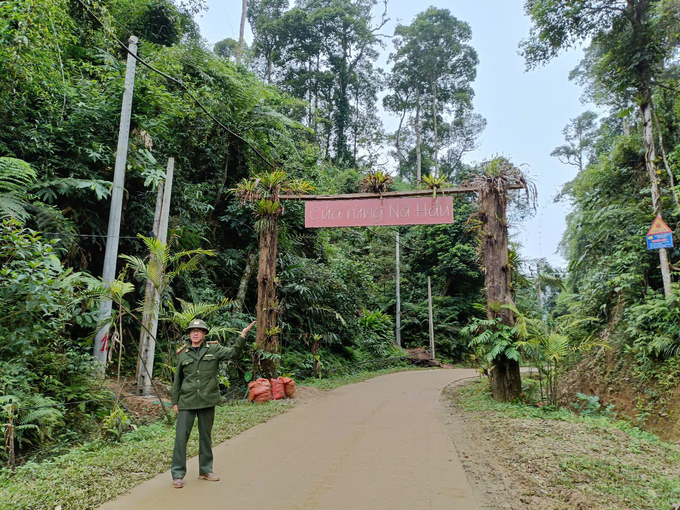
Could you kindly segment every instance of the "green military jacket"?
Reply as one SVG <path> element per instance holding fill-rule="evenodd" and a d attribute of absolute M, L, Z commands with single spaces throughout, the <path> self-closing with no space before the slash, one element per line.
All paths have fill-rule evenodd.
<path fill-rule="evenodd" d="M 233 347 L 228 348 L 219 345 L 217 341 L 204 342 L 196 354 L 191 347 L 189 342 L 177 351 L 178 359 L 172 392 L 171 405 L 178 405 L 178 410 L 188 410 L 199 409 L 216 406 L 221 402 L 221 396 L 219 391 L 218 368 L 221 361 L 231 359 L 239 355 L 246 342 L 245 338 L 239 336 Z"/>

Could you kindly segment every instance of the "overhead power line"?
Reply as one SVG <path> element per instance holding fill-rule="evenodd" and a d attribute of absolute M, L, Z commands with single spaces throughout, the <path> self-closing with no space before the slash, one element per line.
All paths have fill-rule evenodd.
<path fill-rule="evenodd" d="M 105 234 L 82 234 L 59 232 L 39 232 L 40 235 L 48 235 L 70 237 L 95 238 L 106 238 L 109 237 Z M 141 240 L 141 238 L 134 236 L 112 236 L 115 238 L 122 239 L 126 239 Z"/>
<path fill-rule="evenodd" d="M 159 70 L 134 53 L 130 51 L 126 44 L 122 41 L 113 33 L 108 28 L 88 7 L 82 0 L 76 0 L 86 11 L 121 47 L 127 53 L 142 65 L 157 74 L 181 87 L 183 91 L 187 94 L 206 115 L 224 130 L 244 143 L 254 151 L 260 159 L 273 169 L 276 169 L 276 165 L 272 163 L 249 141 L 222 123 L 206 108 L 181 80 L 173 77 Z"/>

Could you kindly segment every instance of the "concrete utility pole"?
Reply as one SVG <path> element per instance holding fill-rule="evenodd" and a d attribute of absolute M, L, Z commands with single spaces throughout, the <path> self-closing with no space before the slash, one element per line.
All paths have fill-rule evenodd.
<path fill-rule="evenodd" d="M 401 339 L 401 323 L 400 300 L 400 251 L 399 232 L 397 232 L 396 237 L 396 344 L 400 347 L 402 346 Z"/>
<path fill-rule="evenodd" d="M 134 85 L 136 61 L 133 55 L 137 55 L 137 37 L 131 36 L 129 40 L 129 52 L 127 60 L 125 83 L 120 122 L 118 143 L 115 164 L 113 185 L 104 264 L 102 274 L 102 279 L 109 284 L 115 280 L 118 250 L 126 165 Z M 108 356 L 109 340 L 108 332 L 109 328 L 108 322 L 112 309 L 112 300 L 105 300 L 100 303 L 99 309 L 102 319 L 106 323 L 96 335 L 94 343 L 94 356 L 101 364 L 101 370 L 103 373 Z"/>
<path fill-rule="evenodd" d="M 140 335 L 140 357 L 137 368 L 137 393 L 145 396 L 151 394 L 151 379 L 153 375 L 153 368 L 155 352 L 155 340 L 158 328 L 158 318 L 160 310 L 160 301 L 159 288 L 149 279 L 146 286 L 145 307 L 142 321 L 144 325 Z M 167 236 L 174 169 L 174 158 L 169 158 L 164 186 L 159 188 L 156 207 L 158 213 L 158 226 L 154 217 L 154 234 L 163 246 L 167 246 Z M 159 267 L 159 275 L 154 275 L 158 281 L 165 268 Z M 150 265 L 155 257 L 151 254 Z M 159 199 L 161 203 L 159 211 Z"/>
<path fill-rule="evenodd" d="M 435 358 L 434 327 L 433 320 L 432 291 L 431 293 L 431 279 L 428 275 L 428 300 L 429 322 L 429 327 L 430 349 L 431 359 L 434 360 Z"/>

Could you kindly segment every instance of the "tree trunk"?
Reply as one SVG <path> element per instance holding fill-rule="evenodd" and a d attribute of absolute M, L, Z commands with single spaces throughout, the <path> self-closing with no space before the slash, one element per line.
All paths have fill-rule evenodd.
<path fill-rule="evenodd" d="M 274 377 L 278 364 L 271 358 L 267 358 L 266 354 L 278 354 L 278 342 L 279 336 L 277 331 L 278 305 L 276 295 L 276 270 L 278 227 L 278 215 L 274 214 L 268 218 L 260 233 L 258 274 L 257 329 L 256 343 L 258 351 L 253 357 L 253 369 L 256 374 L 266 377 Z M 278 201 L 278 190 L 269 199 L 273 201 Z"/>
<path fill-rule="evenodd" d="M 403 164 L 404 160 L 401 149 L 401 132 L 404 120 L 408 111 L 404 108 L 395 136 L 395 144 L 396 152 L 399 164 L 399 176 L 403 178 Z"/>
<path fill-rule="evenodd" d="M 243 53 L 244 37 L 246 16 L 247 12 L 247 0 L 242 0 L 242 13 L 240 23 L 239 42 L 237 51 L 236 60 L 237 65 L 241 64 Z"/>
<path fill-rule="evenodd" d="M 237 293 L 234 311 L 237 314 L 242 312 L 249 282 L 250 281 L 255 264 L 256 256 L 255 250 L 251 249 L 248 254 L 244 270 Z"/>
<path fill-rule="evenodd" d="M 356 97 L 356 106 L 355 121 L 353 127 L 353 138 L 354 136 L 353 145 L 353 166 L 356 171 L 357 163 L 358 140 L 359 122 L 359 89 L 358 91 L 359 85 L 357 81 L 356 91 L 355 89 Z"/>
<path fill-rule="evenodd" d="M 509 264 L 508 241 L 508 232 L 506 211 L 507 207 L 507 190 L 503 187 L 499 190 L 497 186 L 491 184 L 481 188 L 479 197 L 483 215 L 485 231 L 483 241 L 485 280 L 487 303 L 487 315 L 490 320 L 500 317 L 503 323 L 510 326 L 514 326 L 514 315 L 509 309 L 499 308 L 495 304 L 508 305 L 514 304 L 511 292 L 511 270 Z M 521 383 L 519 362 L 502 357 L 495 360 L 494 365 L 489 375 L 493 399 L 500 401 L 512 401 L 520 396 L 522 387 Z"/>
<path fill-rule="evenodd" d="M 339 76 L 339 96 L 337 102 L 337 106 L 335 114 L 335 145 L 336 149 L 335 162 L 339 167 L 346 167 L 347 163 L 351 156 L 347 143 L 347 125 L 350 120 L 350 115 L 351 111 L 350 104 L 347 92 L 349 76 L 346 72 Z"/>
<path fill-rule="evenodd" d="M 230 144 L 228 140 L 225 146 L 225 154 L 226 154 L 224 171 L 222 177 L 218 191 L 217 195 L 213 204 L 213 207 L 208 214 L 207 222 L 210 223 L 214 215 L 214 213 L 221 199 L 228 179 L 229 161 L 229 152 Z M 213 236 L 215 231 L 213 230 Z"/>
<path fill-rule="evenodd" d="M 507 402 L 513 401 L 519 397 L 521 393 L 521 386 L 520 367 L 518 361 L 508 360 L 506 359 L 501 361 L 497 360 L 489 375 L 491 390 L 494 399 L 498 401 Z"/>
<path fill-rule="evenodd" d="M 273 62 L 271 54 L 270 54 L 267 60 L 266 79 L 267 84 L 271 85 L 272 83 L 272 78 Z"/>
<path fill-rule="evenodd" d="M 680 208 L 680 204 L 677 193 L 675 187 L 675 181 L 673 173 L 670 167 L 665 148 L 663 138 L 662 132 L 658 117 L 654 108 L 652 111 L 658 136 L 659 143 L 659 147 L 662 154 L 662 159 L 670 182 L 671 190 L 674 200 L 676 208 Z"/>
<path fill-rule="evenodd" d="M 416 182 L 420 182 L 421 178 L 422 166 L 421 143 L 420 120 L 420 91 L 421 90 L 417 89 L 416 96 L 416 107 L 415 126 L 414 124 L 416 135 Z"/>
<path fill-rule="evenodd" d="M 640 103 L 640 110 L 643 126 L 643 137 L 645 149 L 645 160 L 651 184 L 651 192 L 654 214 L 662 218 L 662 210 L 660 189 L 655 160 L 656 156 L 653 132 L 652 101 L 651 96 L 651 92 L 647 92 L 642 95 Z M 659 251 L 660 264 L 665 295 L 669 297 L 671 293 L 671 282 L 670 267 L 667 250 L 662 248 Z"/>
<path fill-rule="evenodd" d="M 434 138 L 434 177 L 437 177 L 439 175 L 438 168 L 438 137 L 437 114 L 437 104 L 436 85 L 436 81 L 432 82 L 433 100 L 433 116 Z"/>
<path fill-rule="evenodd" d="M 315 136 L 315 140 L 318 136 L 317 117 L 316 113 L 318 108 L 319 84 L 320 55 L 317 55 L 316 62 L 314 77 L 314 104 L 313 108 L 314 114 L 313 129 Z"/>

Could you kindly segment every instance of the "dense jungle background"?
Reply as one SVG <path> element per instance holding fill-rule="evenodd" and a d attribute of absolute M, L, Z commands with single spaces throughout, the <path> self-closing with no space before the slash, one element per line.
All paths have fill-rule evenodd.
<path fill-rule="evenodd" d="M 212 47 L 203 41 L 194 17 L 205 8 L 201 0 L 0 0 L 0 301 L 0 421 L 17 425 L 15 445 L 24 460 L 47 446 L 67 444 L 100 431 L 120 431 L 125 412 L 112 407 L 116 392 L 96 377 L 92 358 L 112 181 L 127 56 L 116 41 L 139 36 L 139 57 L 175 80 L 137 64 L 120 242 L 119 275 L 107 377 L 135 377 L 145 280 L 140 270 L 149 254 L 157 187 L 164 177 L 168 157 L 176 158 L 168 246 L 168 279 L 164 286 L 154 374 L 164 384 L 172 380 L 176 349 L 184 342 L 183 330 L 193 317 L 204 318 L 226 344 L 255 317 L 258 242 L 263 212 L 234 193 L 248 179 L 272 176 L 271 162 L 289 179 L 318 194 L 447 187 L 494 174 L 498 157 L 478 164 L 465 163 L 487 122 L 471 107 L 478 55 L 469 43 L 472 28 L 448 9 L 429 8 L 385 38 L 382 34 L 386 4 L 365 0 L 250 0 L 245 14 L 255 36 L 251 47 L 228 38 Z M 520 47 L 529 68 L 541 65 L 578 40 L 587 41 L 583 62 L 571 75 L 600 110 L 577 115 L 565 129 L 563 147 L 536 147 L 578 168 L 578 175 L 558 196 L 572 205 L 562 246 L 567 268 L 553 268 L 544 260 L 523 260 L 520 246 L 512 245 L 510 259 L 517 326 L 506 326 L 487 320 L 477 195 L 456 195 L 453 225 L 304 230 L 304 204 L 287 202 L 280 217 L 277 280 L 280 350 L 270 354 L 280 372 L 297 378 L 322 377 L 361 363 L 403 356 L 395 344 L 395 237 L 399 229 L 401 248 L 402 338 L 404 347 L 425 347 L 428 342 L 427 276 L 433 281 L 436 352 L 444 362 L 476 364 L 486 371 L 499 356 L 518 356 L 548 378 L 532 398 L 557 406 L 573 400 L 577 392 L 595 394 L 639 424 L 679 433 L 677 388 L 680 383 L 680 316 L 676 283 L 666 298 L 657 253 L 645 250 L 644 236 L 655 215 L 650 184 L 655 178 L 660 185 L 664 220 L 675 230 L 680 222 L 676 180 L 680 178 L 680 111 L 677 51 L 680 10 L 676 1 L 586 1 L 562 11 L 546 0 L 526 0 L 525 8 L 534 28 Z M 250 342 L 240 361 L 224 368 L 223 391 L 242 395 L 257 348 Z M 533 212 L 523 193 L 511 196 L 510 223 L 515 226 Z M 643 105 L 653 104 L 654 170 L 650 175 Z M 378 105 L 400 120 L 395 133 L 382 127 Z M 377 66 L 379 52 L 391 47 L 387 70 Z M 668 250 L 673 274 L 680 250 Z"/>

